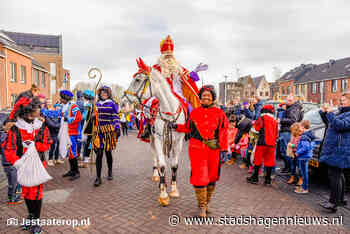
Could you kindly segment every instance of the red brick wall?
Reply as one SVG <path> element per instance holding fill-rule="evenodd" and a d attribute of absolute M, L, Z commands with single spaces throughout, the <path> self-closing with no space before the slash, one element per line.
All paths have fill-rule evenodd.
<path fill-rule="evenodd" d="M 285 99 L 287 95 L 287 90 L 289 86 L 290 88 L 290 93 L 296 94 L 295 93 L 294 80 L 289 80 L 291 81 L 280 81 L 280 90 L 279 88 L 281 98 L 284 99 Z M 283 94 L 282 90 L 283 88 L 285 89 L 285 93 Z"/>
<path fill-rule="evenodd" d="M 0 58 L 0 93 L 3 95 L 0 95 L 0 109 L 5 108 L 6 106 L 6 88 L 5 71 L 5 59 L 1 57 Z"/>
<path fill-rule="evenodd" d="M 6 105 L 10 107 L 11 101 L 11 95 L 14 94 L 18 95 L 20 93 L 31 88 L 32 82 L 32 63 L 31 58 L 25 56 L 14 51 L 4 48 L 4 51 L 7 56 L 7 65 L 6 63 L 7 68 L 8 88 L 8 93 L 7 95 L 8 97 Z M 17 64 L 17 81 L 15 82 L 10 81 L 11 75 L 11 67 L 10 63 L 13 62 Z M 22 84 L 20 80 L 21 76 L 21 67 L 23 64 L 26 68 L 26 82 Z"/>
<path fill-rule="evenodd" d="M 334 105 L 338 105 L 339 103 L 340 97 L 341 99 L 341 93 L 342 95 L 343 91 L 341 89 L 341 79 L 337 80 L 337 92 L 332 93 L 332 82 L 331 80 L 327 81 L 325 81 L 325 102 L 326 102 L 330 103 L 331 101 Z M 348 80 L 347 89 L 343 92 L 345 92 L 350 90 L 350 77 L 346 79 Z"/>
<path fill-rule="evenodd" d="M 312 87 L 313 83 L 308 83 L 307 86 L 307 101 L 315 103 L 320 103 L 321 99 L 320 92 L 320 85 L 318 82 L 317 85 L 316 93 L 313 94 L 312 91 Z"/>

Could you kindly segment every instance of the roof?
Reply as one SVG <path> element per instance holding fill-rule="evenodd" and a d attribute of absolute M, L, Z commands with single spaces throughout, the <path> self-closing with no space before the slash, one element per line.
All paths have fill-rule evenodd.
<path fill-rule="evenodd" d="M 7 47 L 20 53 L 26 56 L 31 58 L 31 56 L 28 51 L 24 48 L 16 44 L 16 43 L 0 30 L 0 43 L 3 44 L 4 47 Z"/>
<path fill-rule="evenodd" d="M 313 66 L 315 66 L 314 64 L 310 64 L 304 65 L 306 64 L 301 64 L 300 66 L 296 67 L 293 69 L 284 74 L 283 75 L 278 81 L 282 82 L 284 81 L 288 81 L 292 80 L 297 81 L 306 73 L 311 70 Z"/>
<path fill-rule="evenodd" d="M 336 60 L 329 60 L 329 62 L 313 66 L 311 70 L 308 72 L 295 83 L 303 83 L 317 81 L 326 80 L 336 78 L 345 77 L 349 77 L 350 75 L 350 57 L 346 58 L 344 58 Z"/>
<path fill-rule="evenodd" d="M 5 57 L 5 55 L 1 50 L 0 53 L 0 57 Z"/>
<path fill-rule="evenodd" d="M 256 89 L 257 88 L 258 88 L 260 84 L 262 81 L 263 79 L 264 81 L 265 77 L 263 74 L 262 76 L 260 76 L 252 78 Z"/>
<path fill-rule="evenodd" d="M 32 59 L 32 65 L 38 68 L 46 71 L 47 72 L 46 68 L 37 61 L 34 59 Z"/>
<path fill-rule="evenodd" d="M 37 53 L 59 53 L 59 55 L 62 51 L 62 36 L 60 35 L 49 35 L 41 34 L 25 33 L 15 32 L 3 31 L 4 35 L 5 34 L 11 39 L 18 45 L 24 47 L 32 52 Z"/>

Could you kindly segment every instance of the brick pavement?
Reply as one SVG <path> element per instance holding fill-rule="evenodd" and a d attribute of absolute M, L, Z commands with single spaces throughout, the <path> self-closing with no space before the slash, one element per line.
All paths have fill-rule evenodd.
<path fill-rule="evenodd" d="M 184 224 L 183 217 L 193 216 L 197 214 L 197 206 L 192 187 L 189 183 L 190 167 L 185 148 L 180 161 L 178 182 L 181 198 L 171 200 L 169 207 L 160 207 L 157 200 L 158 192 L 158 186 L 151 181 L 152 171 L 152 159 L 147 144 L 136 141 L 134 132 L 127 137 L 122 137 L 117 152 L 114 157 L 114 173 L 115 179 L 111 181 L 103 180 L 102 186 L 97 188 L 93 187 L 94 176 L 89 169 L 81 169 L 82 176 L 78 181 L 70 182 L 60 176 L 68 167 L 67 163 L 54 168 L 49 168 L 49 172 L 55 179 L 46 184 L 45 189 L 47 199 L 43 205 L 42 218 L 69 219 L 78 219 L 89 218 L 90 225 L 73 228 L 69 225 L 59 226 L 44 226 L 45 233 L 177 233 L 260 233 L 264 232 L 281 233 L 350 233 L 350 230 L 343 226 L 301 226 L 283 225 L 267 228 L 258 225 L 242 226 L 205 225 L 190 226 Z M 211 203 L 212 216 L 218 217 L 225 215 L 233 216 L 248 215 L 267 217 L 294 216 L 328 216 L 316 204 L 312 204 L 306 197 L 311 195 L 298 195 L 287 192 L 292 188 L 277 183 L 270 187 L 249 185 L 245 182 L 246 172 L 236 166 L 223 165 L 221 179 L 218 183 L 217 188 Z M 25 205 L 8 207 L 6 203 L 6 191 L 4 187 L 0 192 L 0 233 L 22 233 L 17 226 L 6 226 L 6 220 L 13 217 L 20 218 L 26 216 Z M 181 218 L 181 223 L 175 227 L 169 225 L 169 215 L 178 214 Z M 104 160 L 104 174 L 106 173 Z"/>

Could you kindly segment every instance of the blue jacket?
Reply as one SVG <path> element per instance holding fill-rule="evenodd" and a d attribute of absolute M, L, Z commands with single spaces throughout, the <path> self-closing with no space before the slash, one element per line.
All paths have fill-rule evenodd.
<path fill-rule="evenodd" d="M 312 131 L 307 131 L 302 134 L 297 147 L 296 153 L 298 156 L 297 155 L 297 160 L 304 160 L 312 158 L 314 145 L 316 143 L 312 142 L 317 138 L 313 135 Z"/>
<path fill-rule="evenodd" d="M 281 108 L 277 109 L 277 117 L 278 119 L 282 119 L 285 118 L 286 114 L 286 110 L 285 110 Z"/>
<path fill-rule="evenodd" d="M 8 115 L 1 113 L 0 114 L 0 155 L 3 167 L 4 166 L 11 166 L 11 163 L 6 160 L 4 155 L 4 151 L 2 147 L 3 142 L 7 139 L 7 133 L 4 131 L 3 126 L 8 117 Z"/>
<path fill-rule="evenodd" d="M 261 112 L 261 110 L 263 107 L 263 103 L 260 101 L 259 101 L 255 104 L 254 105 L 254 115 L 253 119 L 254 118 L 253 120 L 257 120 L 260 116 Z"/>
<path fill-rule="evenodd" d="M 320 160 L 320 161 L 332 166 L 340 168 L 350 168 L 350 107 L 346 107 L 344 108 L 340 108 L 338 115 L 331 112 L 326 113 L 325 115 L 328 121 L 328 127 L 326 135 L 324 139 Z"/>

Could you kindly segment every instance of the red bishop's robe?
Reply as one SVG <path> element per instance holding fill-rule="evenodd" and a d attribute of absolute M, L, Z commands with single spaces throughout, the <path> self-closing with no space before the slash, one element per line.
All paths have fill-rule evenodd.
<path fill-rule="evenodd" d="M 190 72 L 186 69 L 182 67 L 183 70 L 181 78 L 182 82 L 182 92 L 184 97 L 192 106 L 194 108 L 200 107 L 200 101 L 198 95 L 199 90 L 195 82 L 195 81 L 192 80 L 190 76 Z M 157 71 L 161 72 L 161 68 L 159 64 L 157 64 L 153 66 L 153 68 L 159 70 Z M 166 77 L 167 80 L 173 91 L 173 89 L 171 79 L 170 77 Z M 175 95 L 179 98 L 177 94 Z"/>

